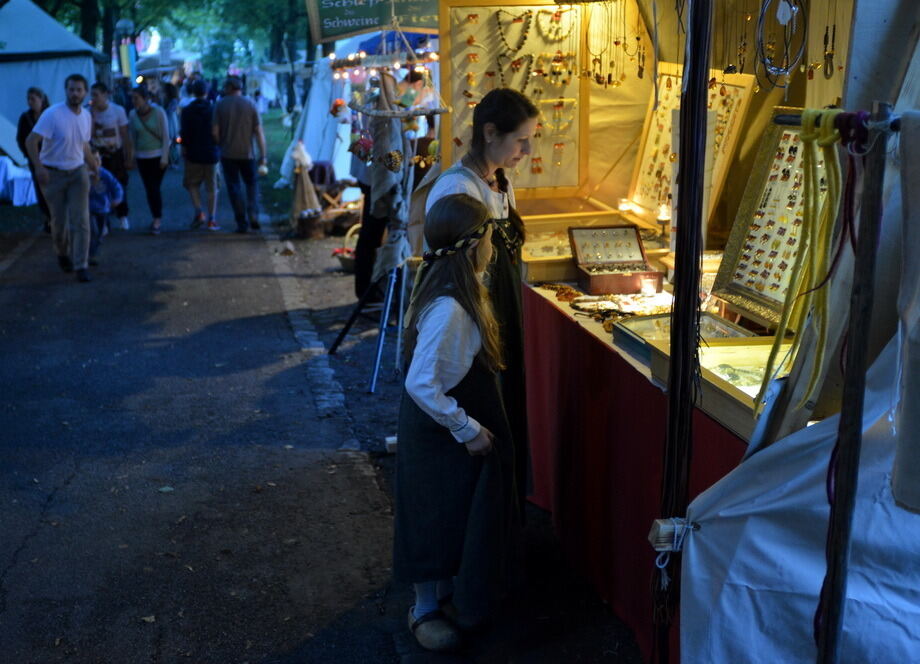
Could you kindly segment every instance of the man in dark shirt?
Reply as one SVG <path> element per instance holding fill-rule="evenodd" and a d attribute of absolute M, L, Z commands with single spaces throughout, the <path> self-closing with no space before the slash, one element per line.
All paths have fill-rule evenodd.
<path fill-rule="evenodd" d="M 180 137 L 185 166 L 183 184 L 190 194 L 195 210 L 195 215 L 191 223 L 192 230 L 199 228 L 207 221 L 208 230 L 216 231 L 220 228 L 215 218 L 217 201 L 217 173 L 218 151 L 212 132 L 213 113 L 211 104 L 207 98 L 207 84 L 201 79 L 192 81 L 188 89 L 195 99 L 182 109 L 180 120 Z M 203 182 L 207 192 L 207 219 L 201 203 L 200 187 Z"/>
<path fill-rule="evenodd" d="M 242 95 L 242 82 L 238 77 L 229 76 L 224 85 L 224 96 L 215 105 L 213 132 L 220 149 L 222 167 L 227 190 L 234 212 L 238 233 L 245 233 L 251 228 L 257 231 L 260 227 L 258 219 L 258 206 L 257 171 L 253 147 L 254 139 L 258 144 L 262 167 L 266 166 L 266 145 L 260 118 L 255 105 L 249 98 Z"/>

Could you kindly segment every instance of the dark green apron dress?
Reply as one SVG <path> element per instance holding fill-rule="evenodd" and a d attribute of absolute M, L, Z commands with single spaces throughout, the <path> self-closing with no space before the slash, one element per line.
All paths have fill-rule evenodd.
<path fill-rule="evenodd" d="M 423 412 L 404 389 L 400 407 L 395 492 L 394 577 L 401 582 L 425 582 L 456 577 L 453 601 L 463 614 L 475 616 L 486 616 L 497 593 L 503 589 L 514 517 L 513 447 L 496 375 L 477 356 L 466 376 L 446 394 L 456 399 L 466 412 L 494 434 L 493 450 L 487 455 L 470 456 L 465 445 L 456 441 L 447 429 Z"/>

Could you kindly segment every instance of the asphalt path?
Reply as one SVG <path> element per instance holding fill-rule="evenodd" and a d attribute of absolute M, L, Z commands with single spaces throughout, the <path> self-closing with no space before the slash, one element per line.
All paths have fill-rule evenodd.
<path fill-rule="evenodd" d="M 388 504 L 366 456 L 354 451 L 347 419 L 329 400 L 328 370 L 313 371 L 310 363 L 320 359 L 296 338 L 291 316 L 300 283 L 311 275 L 290 273 L 276 259 L 278 243 L 259 234 L 236 235 L 225 194 L 219 213 L 224 232 L 190 231 L 191 208 L 176 170 L 164 180 L 164 230 L 158 237 L 148 234 L 149 217 L 136 174 L 129 187 L 131 231 L 114 230 L 104 241 L 92 282 L 83 285 L 57 267 L 49 237 L 39 234 L 0 275 L 0 544 L 0 662 L 253 662 L 294 649 L 328 620 L 386 582 L 391 523 Z"/>

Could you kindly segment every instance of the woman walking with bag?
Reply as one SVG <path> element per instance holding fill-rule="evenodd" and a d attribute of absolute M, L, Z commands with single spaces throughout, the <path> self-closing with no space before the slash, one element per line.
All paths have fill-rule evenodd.
<path fill-rule="evenodd" d="M 40 116 L 50 105 L 47 95 L 38 87 L 30 87 L 27 92 L 27 103 L 29 108 L 19 118 L 17 130 L 17 143 L 22 153 L 26 158 L 32 178 L 37 201 L 42 215 L 44 232 L 50 234 L 50 210 L 35 175 L 35 166 L 29 158 L 25 140 L 34 128 Z"/>
<path fill-rule="evenodd" d="M 129 115 L 129 129 L 134 147 L 135 162 L 145 189 L 147 201 L 153 218 L 149 231 L 154 235 L 158 235 L 161 229 L 162 207 L 161 185 L 169 160 L 169 149 L 170 141 L 166 116 L 162 108 L 151 101 L 150 95 L 145 87 L 137 87 L 132 92 L 132 101 L 134 108 Z"/>

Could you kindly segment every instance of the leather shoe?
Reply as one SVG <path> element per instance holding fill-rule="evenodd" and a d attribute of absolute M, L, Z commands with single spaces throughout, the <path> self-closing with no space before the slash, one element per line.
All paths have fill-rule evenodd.
<path fill-rule="evenodd" d="M 58 256 L 58 261 L 59 265 L 63 271 L 68 273 L 73 271 L 73 264 L 71 260 L 68 256 Z"/>
<path fill-rule="evenodd" d="M 457 630 L 444 616 L 441 612 L 437 610 L 430 612 L 419 618 L 415 618 L 413 611 L 414 607 L 410 607 L 408 615 L 408 623 L 410 631 L 415 637 L 420 646 L 430 651 L 441 652 L 455 649 L 459 647 L 461 639 L 460 634 Z"/>
<path fill-rule="evenodd" d="M 83 283 L 91 282 L 91 278 L 89 274 L 87 269 L 82 268 L 77 270 L 76 271 L 76 281 Z"/>

